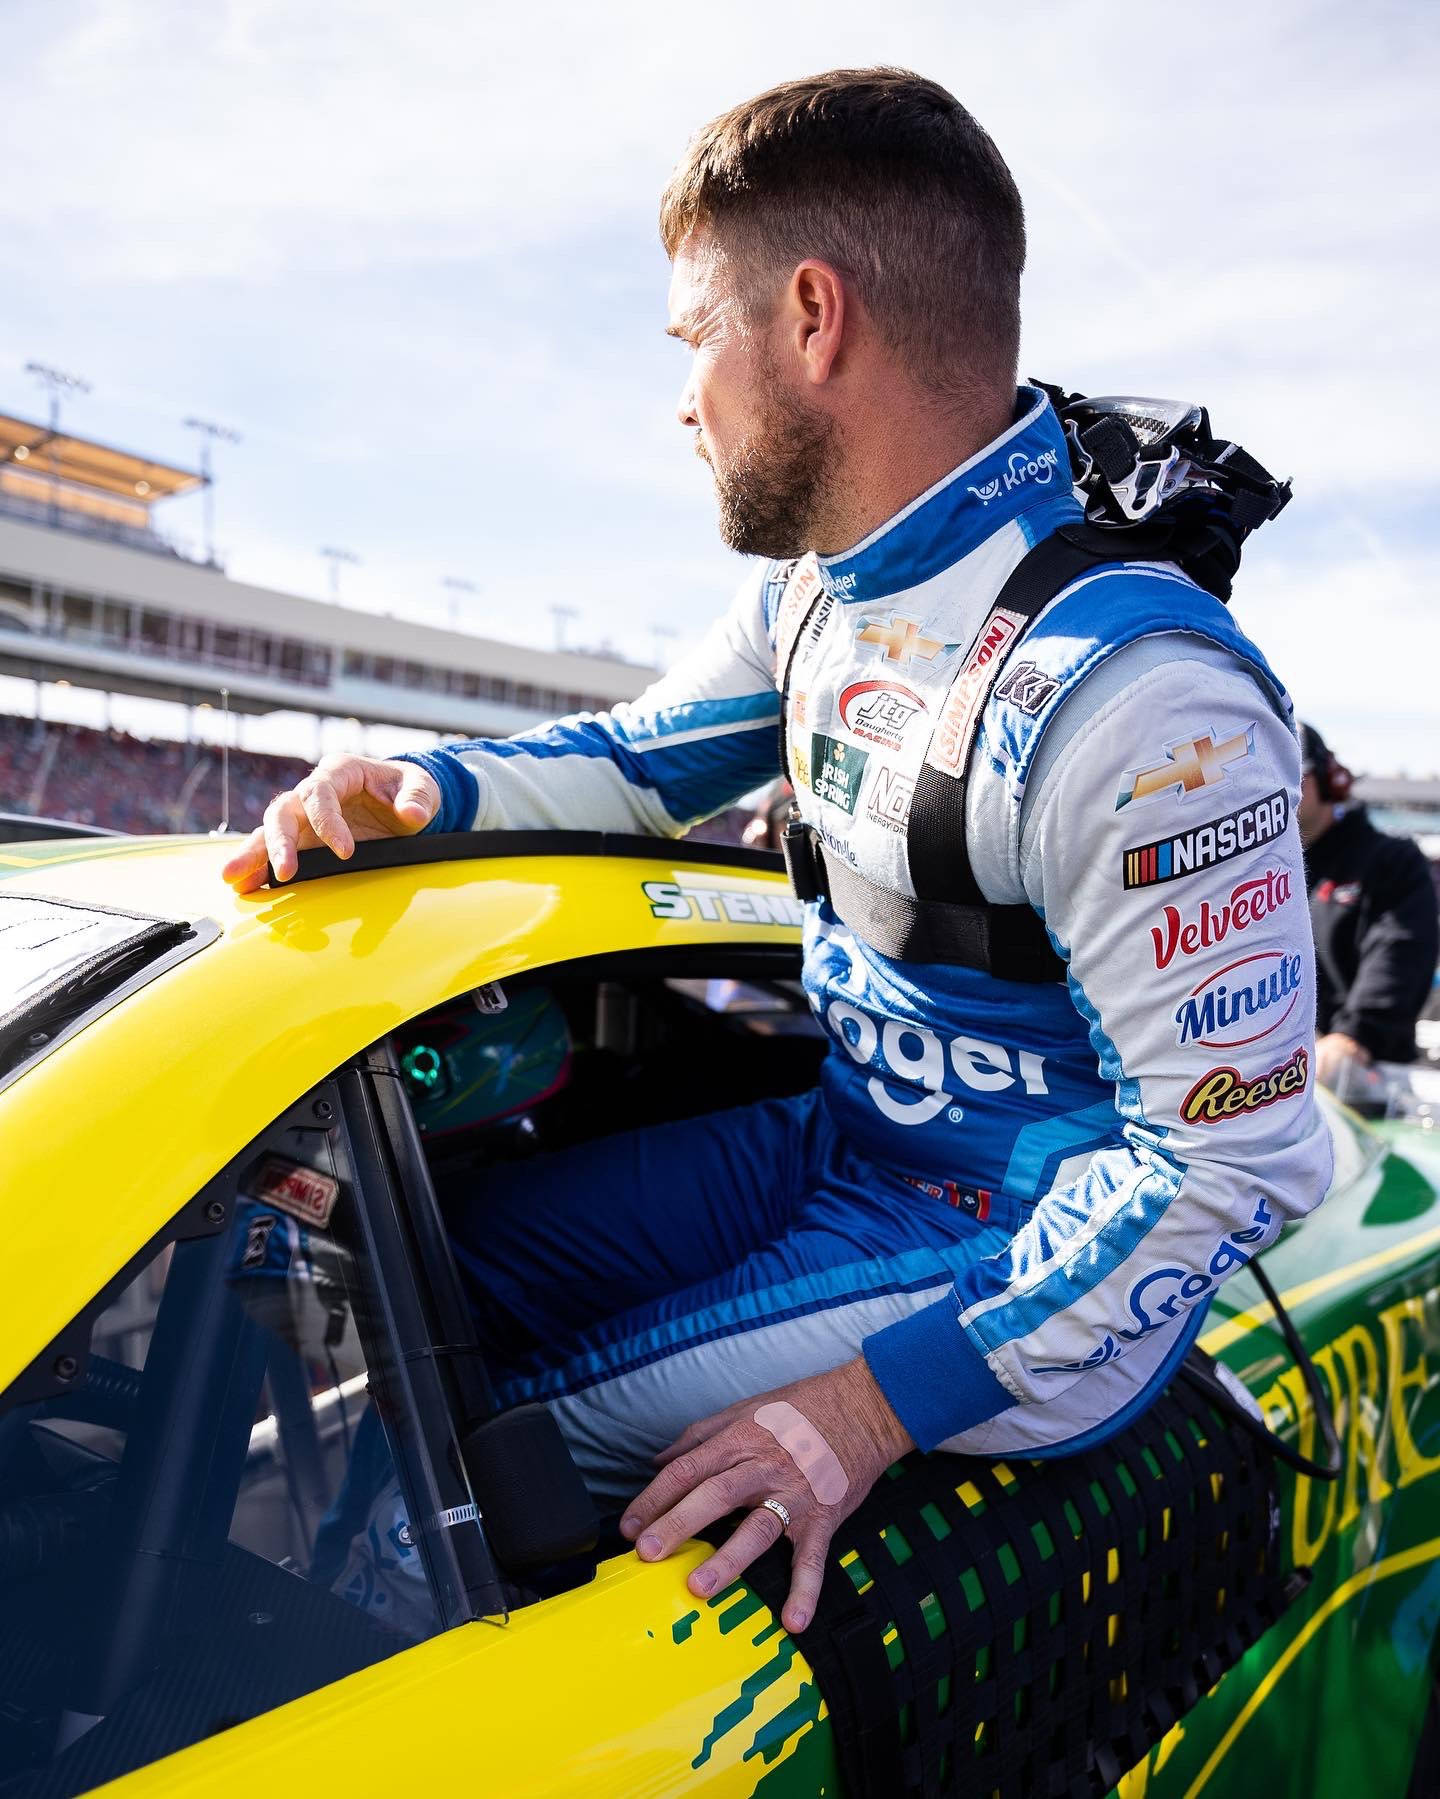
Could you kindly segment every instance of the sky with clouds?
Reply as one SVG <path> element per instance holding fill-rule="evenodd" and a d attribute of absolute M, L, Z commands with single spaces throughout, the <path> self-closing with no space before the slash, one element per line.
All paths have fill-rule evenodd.
<path fill-rule="evenodd" d="M 707 476 L 673 417 L 686 353 L 662 336 L 667 268 L 655 231 L 656 197 L 689 132 L 715 112 L 775 80 L 829 66 L 893 61 L 946 83 L 994 135 L 1025 194 L 1030 230 L 1022 369 L 1083 391 L 1176 394 L 1206 402 L 1217 427 L 1296 482 L 1294 504 L 1249 547 L 1235 610 L 1344 758 L 1360 769 L 1440 771 L 1440 585 L 1429 540 L 1440 523 L 1434 400 L 1440 339 L 1436 93 L 1440 88 L 1440 9 L 1431 4 L 1027 4 L 833 1 L 819 9 L 753 3 L 493 6 L 469 0 L 0 0 L 0 244 L 0 408 L 38 417 L 45 402 L 22 368 L 33 358 L 85 375 L 94 391 L 67 406 L 67 425 L 163 457 L 194 459 L 181 419 L 196 412 L 242 431 L 243 444 L 219 451 L 218 538 L 232 574 L 301 593 L 326 592 L 318 545 L 347 546 L 364 560 L 343 572 L 346 601 L 443 623 L 447 575 L 476 582 L 469 622 L 487 634 L 550 643 L 553 604 L 577 608 L 572 637 L 650 659 L 661 627 L 683 647 L 728 600 L 742 565 L 718 543 Z M 198 544 L 198 501 L 180 500 L 156 516 Z"/>

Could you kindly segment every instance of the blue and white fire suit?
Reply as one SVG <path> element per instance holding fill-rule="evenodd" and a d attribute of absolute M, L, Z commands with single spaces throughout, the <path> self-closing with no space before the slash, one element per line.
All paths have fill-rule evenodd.
<path fill-rule="evenodd" d="M 1064 985 L 1015 985 L 966 968 L 890 961 L 851 933 L 823 900 L 806 908 L 804 986 L 831 1043 L 817 1094 L 613 1139 L 524 1167 L 456 1225 L 463 1263 L 541 1346 L 502 1386 L 505 1398 L 549 1400 L 593 1485 L 622 1497 L 646 1478 L 648 1457 L 699 1415 L 862 1353 L 915 1442 L 993 1454 L 1077 1447 L 1116 1428 L 1152 1398 L 1195 1337 L 1214 1288 L 1322 1197 L 1331 1173 L 1331 1142 L 1313 1098 L 1314 968 L 1295 809 L 1300 768 L 1288 696 L 1226 609 L 1168 564 L 1117 563 L 1085 575 L 1051 603 L 1019 645 L 982 710 L 966 799 L 968 853 L 986 900 L 1034 907 L 1068 970 Z M 782 566 L 759 566 L 702 646 L 634 702 L 520 735 L 417 755 L 444 796 L 434 829 L 581 828 L 674 835 L 764 782 L 774 771 L 778 673 L 793 642 L 787 748 L 799 808 L 828 846 L 877 884 L 911 895 L 904 824 L 918 767 L 955 744 L 1005 580 L 1031 545 L 1079 516 L 1059 421 L 1039 391 L 1022 388 L 1015 424 L 849 552 L 819 560 L 824 594 L 801 632 Z"/>

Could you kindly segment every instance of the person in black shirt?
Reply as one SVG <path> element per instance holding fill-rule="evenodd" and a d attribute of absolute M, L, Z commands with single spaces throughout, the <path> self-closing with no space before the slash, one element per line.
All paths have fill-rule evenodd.
<path fill-rule="evenodd" d="M 1385 834 L 1372 824 L 1363 805 L 1348 802 L 1352 776 L 1334 757 L 1312 725 L 1301 724 L 1302 786 L 1297 818 L 1305 856 L 1307 884 L 1317 959 L 1317 1079 L 1334 1088 L 1354 1064 L 1364 1067 L 1377 1060 L 1407 1063 L 1415 1057 L 1415 1023 L 1429 995 L 1440 945 L 1436 894 L 1426 859 L 1414 842 Z"/>

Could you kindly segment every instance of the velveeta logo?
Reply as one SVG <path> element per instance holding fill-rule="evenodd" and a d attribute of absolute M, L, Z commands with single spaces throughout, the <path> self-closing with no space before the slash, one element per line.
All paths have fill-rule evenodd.
<path fill-rule="evenodd" d="M 986 692 L 992 666 L 1006 654 L 1025 622 L 1023 615 L 997 606 L 982 626 L 965 665 L 952 684 L 925 760 L 941 773 L 958 776 L 970 740 L 974 721 Z"/>
<path fill-rule="evenodd" d="M 1246 1078 L 1235 1067 L 1226 1066 L 1211 1070 L 1193 1085 L 1181 1105 L 1180 1114 L 1187 1123 L 1208 1125 L 1226 1122 L 1296 1096 L 1304 1090 L 1308 1081 L 1308 1053 L 1300 1047 L 1284 1062 L 1255 1078 Z"/>
<path fill-rule="evenodd" d="M 1188 957 L 1221 944 L 1232 933 L 1242 933 L 1268 917 L 1292 898 L 1292 879 L 1289 870 L 1267 868 L 1263 875 L 1235 884 L 1227 900 L 1214 907 L 1207 898 L 1201 901 L 1195 915 L 1187 920 L 1178 906 L 1165 904 L 1160 925 L 1150 927 L 1156 970 L 1165 970 L 1177 954 Z"/>

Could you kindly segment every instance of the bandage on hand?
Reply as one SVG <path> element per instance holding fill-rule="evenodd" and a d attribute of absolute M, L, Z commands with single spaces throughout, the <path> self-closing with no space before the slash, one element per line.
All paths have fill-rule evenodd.
<path fill-rule="evenodd" d="M 790 1401 L 769 1401 L 753 1413 L 754 1422 L 770 1433 L 796 1464 L 818 1502 L 823 1505 L 836 1505 L 847 1494 L 849 1482 L 840 1460 L 818 1429 Z"/>

